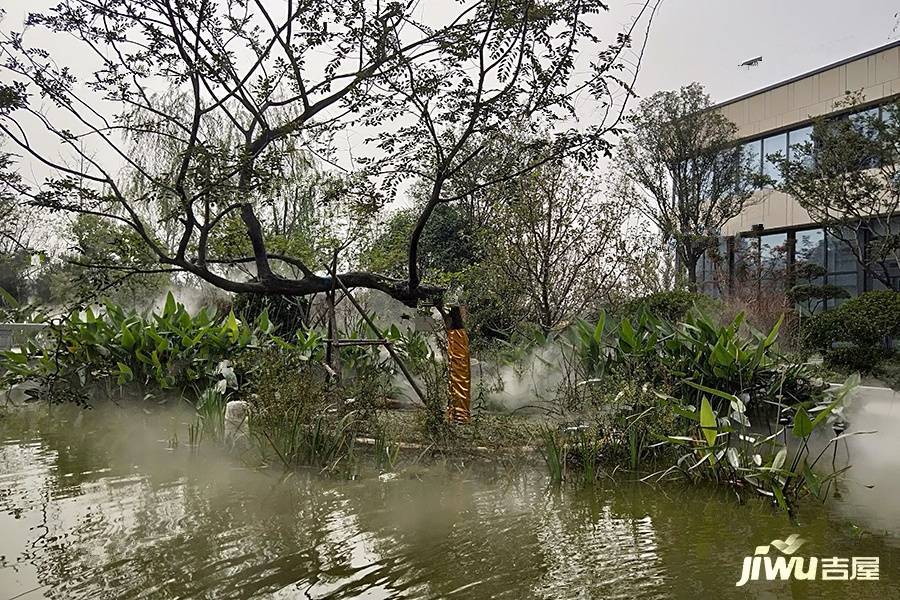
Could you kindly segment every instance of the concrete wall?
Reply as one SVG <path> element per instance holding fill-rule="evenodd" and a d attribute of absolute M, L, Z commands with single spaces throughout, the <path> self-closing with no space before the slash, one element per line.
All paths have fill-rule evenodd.
<path fill-rule="evenodd" d="M 835 111 L 835 102 L 843 98 L 847 91 L 862 91 L 866 102 L 874 102 L 900 95 L 900 42 L 891 46 L 847 62 L 823 69 L 762 91 L 720 104 L 718 110 L 736 124 L 741 138 L 752 138 L 805 123 L 812 118 Z M 784 194 L 764 191 L 756 194 L 756 203 L 726 225 L 724 234 L 729 235 L 748 230 L 753 225 L 762 223 L 767 230 L 810 223 L 809 215 L 792 199 Z"/>
<path fill-rule="evenodd" d="M 900 44 L 865 57 L 818 72 L 763 92 L 719 105 L 719 110 L 739 127 L 739 137 L 752 137 L 807 121 L 813 117 L 832 112 L 836 101 L 841 99 L 847 91 L 862 90 L 866 101 L 875 101 L 900 94 Z"/>

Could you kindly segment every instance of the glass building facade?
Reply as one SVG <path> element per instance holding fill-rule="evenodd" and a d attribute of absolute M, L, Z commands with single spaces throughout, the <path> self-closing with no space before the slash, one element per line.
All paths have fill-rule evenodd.
<path fill-rule="evenodd" d="M 895 257 L 874 264 L 871 250 L 884 235 L 900 236 L 900 215 L 891 219 L 881 218 L 841 230 L 828 230 L 814 224 L 801 224 L 767 230 L 761 225 L 754 225 L 753 230 L 726 237 L 701 260 L 698 269 L 699 289 L 712 296 L 719 296 L 729 291 L 783 294 L 796 285 L 824 286 L 835 293 L 805 303 L 805 308 L 811 313 L 839 306 L 845 299 L 866 291 L 887 289 L 882 279 L 889 279 L 893 289 L 900 289 L 900 265 Z M 797 159 L 799 154 L 812 163 L 813 157 L 799 150 L 815 142 L 812 125 L 805 123 L 780 131 L 768 133 L 743 141 L 741 146 L 744 157 L 763 175 L 776 185 L 782 180 L 777 158 Z M 889 120 L 897 115 L 882 105 L 871 105 L 861 109 L 833 115 L 831 119 L 851 126 L 868 135 L 878 135 L 871 125 L 873 119 Z M 860 168 L 870 168 L 878 165 L 863 163 Z M 877 276 L 872 272 L 880 268 Z"/>
<path fill-rule="evenodd" d="M 781 181 L 781 174 L 774 159 L 779 158 L 796 159 L 796 154 L 803 145 L 813 141 L 813 127 L 809 123 L 785 130 L 746 140 L 741 143 L 745 159 L 752 164 L 758 174 L 765 175 L 777 184 Z M 872 119 L 891 120 L 895 117 L 895 113 L 885 110 L 883 105 L 876 105 L 857 110 L 835 115 L 834 120 L 848 119 L 853 126 L 868 135 L 877 135 L 870 125 Z M 862 167 L 872 167 L 876 164 L 862 165 Z"/>
<path fill-rule="evenodd" d="M 833 286 L 845 290 L 847 298 L 866 291 L 888 289 L 871 271 L 876 268 L 885 268 L 895 289 L 900 285 L 900 264 L 895 260 L 885 260 L 865 268 L 857 255 L 866 260 L 868 247 L 877 240 L 885 227 L 865 227 L 835 231 L 813 226 L 805 226 L 776 232 L 758 231 L 722 239 L 717 247 L 710 250 L 698 265 L 698 283 L 701 291 L 715 297 L 722 295 L 728 290 L 757 288 L 761 291 L 784 293 L 793 285 Z M 804 306 L 812 313 L 840 305 L 846 298 L 842 293 L 816 301 L 811 301 Z M 900 215 L 890 222 L 891 235 L 900 234 Z"/>

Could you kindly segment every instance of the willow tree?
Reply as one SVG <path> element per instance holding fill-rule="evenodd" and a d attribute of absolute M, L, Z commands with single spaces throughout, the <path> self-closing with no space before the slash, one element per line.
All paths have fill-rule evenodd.
<path fill-rule="evenodd" d="M 625 200 L 634 205 L 659 229 L 664 241 L 673 243 L 678 262 L 692 285 L 697 282 L 697 263 L 707 250 L 714 245 L 725 223 L 739 214 L 752 199 L 756 183 L 753 166 L 759 164 L 760 157 L 746 156 L 737 142 L 737 126 L 715 109 L 709 96 L 697 82 L 676 90 L 658 92 L 642 100 L 633 115 L 627 118 L 632 130 L 623 140 L 617 154 L 616 163 L 620 177 L 616 190 Z"/>
<path fill-rule="evenodd" d="M 599 0 L 472 0 L 452 4 L 453 15 L 431 14 L 418 2 L 295 0 L 273 3 L 254 0 L 65 0 L 47 12 L 28 15 L 24 33 L 5 33 L 0 44 L 4 69 L 0 129 L 48 174 L 42 184 L 26 190 L 33 203 L 45 208 L 99 216 L 130 228 L 150 250 L 155 265 L 97 265 L 101 268 L 182 271 L 229 291 L 302 296 L 331 290 L 331 276 L 299 252 L 272 250 L 272 211 L 266 204 L 293 153 L 301 149 L 341 174 L 334 194 L 375 211 L 403 191 L 409 178 L 427 182 L 428 192 L 407 242 L 407 269 L 402 279 L 353 269 L 339 273 L 345 286 L 375 289 L 409 305 L 442 302 L 444 289 L 421 282 L 418 247 L 422 232 L 437 207 L 514 178 L 566 155 L 586 164 L 610 148 L 609 136 L 616 133 L 643 44 L 656 3 L 638 3 L 629 28 L 606 43 L 594 33 L 607 6 Z M 477 179 L 451 185 L 458 173 L 480 156 L 492 135 L 514 123 L 548 126 L 554 133 L 528 161 L 485 167 Z M 243 244 L 213 244 L 223 229 L 240 233 Z M 582 121 L 576 107 L 590 105 L 591 122 Z M 49 42 L 50 35 L 67 38 L 52 48 Z M 290 265 L 296 275 L 286 275 L 279 265 Z M 152 157 L 133 150 L 153 147 Z M 339 151 L 352 139 L 352 152 Z M 250 266 L 244 276 L 234 265 Z"/>
<path fill-rule="evenodd" d="M 0 151 L 0 256 L 7 255 L 19 250 L 28 250 L 23 240 L 23 227 L 24 223 L 22 206 L 20 206 L 17 191 L 21 184 L 21 177 L 13 168 L 14 160 L 10 153 Z"/>
<path fill-rule="evenodd" d="M 31 245 L 34 223 L 30 209 L 22 204 L 18 191 L 21 187 L 21 177 L 15 168 L 15 155 L 4 151 L 2 135 L 0 137 L 0 316 L 10 300 L 21 301 L 27 300 L 27 273 L 31 270 L 33 250 Z"/>

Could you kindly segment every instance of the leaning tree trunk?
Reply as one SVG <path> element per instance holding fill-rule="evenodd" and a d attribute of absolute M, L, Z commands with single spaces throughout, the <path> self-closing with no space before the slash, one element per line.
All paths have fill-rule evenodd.
<path fill-rule="evenodd" d="M 464 327 L 462 312 L 458 306 L 453 306 L 445 317 L 448 345 L 449 395 L 447 411 L 448 421 L 464 424 L 470 422 L 471 382 L 471 372 L 468 335 Z"/>
<path fill-rule="evenodd" d="M 697 266 L 700 257 L 692 255 L 687 258 L 687 267 L 688 283 L 691 290 L 696 290 L 697 286 Z"/>
<path fill-rule="evenodd" d="M 686 276 L 686 282 L 689 289 L 695 290 L 697 286 L 697 266 L 702 253 L 696 253 L 692 244 L 676 250 L 677 259 L 680 263 L 680 267 L 678 271 L 678 276 L 683 283 Z"/>

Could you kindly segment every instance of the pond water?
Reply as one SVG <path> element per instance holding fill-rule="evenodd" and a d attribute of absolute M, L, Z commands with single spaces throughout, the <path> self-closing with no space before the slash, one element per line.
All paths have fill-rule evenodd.
<path fill-rule="evenodd" d="M 626 481 L 605 481 L 592 489 L 549 491 L 541 466 L 509 470 L 441 465 L 409 468 L 392 481 L 372 477 L 345 482 L 300 471 L 285 477 L 280 471 L 252 469 L 202 444 L 198 453 L 174 442 L 175 434 L 185 438 L 189 417 L 185 412 L 108 407 L 85 412 L 59 407 L 48 420 L 45 410 L 0 418 L 0 600 L 16 598 L 595 598 L 900 598 L 900 488 L 898 482 L 898 409 L 890 398 L 857 407 L 850 424 L 856 429 L 887 427 L 890 431 L 851 439 L 849 451 L 855 470 L 830 506 L 802 505 L 797 526 L 758 501 L 741 505 L 726 491 L 676 485 L 657 487 Z M 760 581 L 736 588 L 744 560 L 755 548 L 796 532 L 806 541 L 797 555 L 825 557 L 877 556 L 880 560 L 880 581 Z M 836 460 L 846 460 L 843 445 Z"/>

